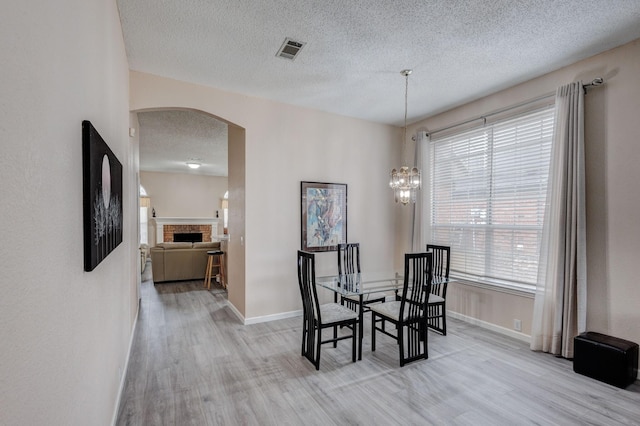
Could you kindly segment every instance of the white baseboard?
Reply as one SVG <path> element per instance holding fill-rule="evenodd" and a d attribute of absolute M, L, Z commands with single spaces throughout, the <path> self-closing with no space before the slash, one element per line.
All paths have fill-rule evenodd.
<path fill-rule="evenodd" d="M 120 379 L 120 383 L 116 401 L 114 413 L 113 413 L 111 425 L 116 426 L 117 418 L 121 402 L 122 395 L 124 388 L 128 371 L 129 361 L 132 349 L 135 336 L 137 332 L 137 323 L 139 315 L 140 309 L 140 299 L 138 299 L 138 308 L 135 317 L 126 358 L 122 374 Z"/>
<path fill-rule="evenodd" d="M 277 320 L 290 318 L 300 316 L 302 315 L 302 310 L 293 311 L 287 312 L 256 317 L 248 318 L 244 320 L 244 324 L 247 325 L 260 323 L 273 321 Z"/>
<path fill-rule="evenodd" d="M 523 342 L 530 343 L 531 340 L 529 335 L 503 327 L 471 317 L 455 312 L 447 310 L 447 314 L 450 318 L 454 318 L 498 333 L 512 337 Z"/>
<path fill-rule="evenodd" d="M 447 311 L 447 315 L 450 317 L 505 335 L 530 344 L 530 336 L 523 333 L 512 330 L 487 322 L 451 311 Z M 302 310 L 293 311 L 256 317 L 246 318 L 231 304 L 229 303 L 231 309 L 244 325 L 249 325 L 296 317 L 302 315 Z"/>
<path fill-rule="evenodd" d="M 240 321 L 241 323 L 245 324 L 245 319 L 244 317 L 233 304 L 227 301 L 227 305 Z"/>
<path fill-rule="evenodd" d="M 227 304 L 231 310 L 238 318 L 244 325 L 248 325 L 262 323 L 267 322 L 294 317 L 302 315 L 302 310 L 273 314 L 248 318 L 244 317 L 233 304 L 229 303 Z"/>

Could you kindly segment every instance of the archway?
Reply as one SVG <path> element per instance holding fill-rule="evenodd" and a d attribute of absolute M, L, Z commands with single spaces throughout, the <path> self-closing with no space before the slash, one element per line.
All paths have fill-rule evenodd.
<path fill-rule="evenodd" d="M 244 218 L 245 202 L 244 198 L 245 190 L 245 129 L 208 111 L 200 109 L 166 106 L 141 109 L 131 111 L 133 127 L 138 127 L 137 114 L 144 112 L 178 110 L 195 112 L 207 115 L 228 125 L 228 183 L 227 188 L 229 192 L 228 205 L 228 234 L 229 238 L 226 244 L 227 254 L 227 264 L 228 300 L 239 314 L 244 315 L 245 297 L 245 249 L 243 240 L 231 238 L 233 236 L 243 236 L 245 227 Z"/>

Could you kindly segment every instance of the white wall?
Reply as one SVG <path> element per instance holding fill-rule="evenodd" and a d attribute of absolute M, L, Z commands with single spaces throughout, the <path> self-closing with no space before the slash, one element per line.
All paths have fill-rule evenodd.
<path fill-rule="evenodd" d="M 227 177 L 199 175 L 184 173 L 169 173 L 140 171 L 141 182 L 150 197 L 151 204 L 155 209 L 158 217 L 214 217 L 217 209 L 222 217 L 221 200 L 227 190 Z"/>
<path fill-rule="evenodd" d="M 189 108 L 204 111 L 245 129 L 245 177 L 243 199 L 245 203 L 244 227 L 238 227 L 240 233 L 235 232 L 230 221 L 230 301 L 247 320 L 299 310 L 301 306 L 296 273 L 296 252 L 300 247 L 300 181 L 348 183 L 348 240 L 361 242 L 363 270 L 382 273 L 394 270 L 395 208 L 392 194 L 388 187 L 388 172 L 398 162 L 400 133 L 397 128 L 230 93 L 137 72 L 131 72 L 131 107 L 133 111 L 155 108 Z M 318 254 L 319 273 L 336 271 L 335 252 Z M 234 271 L 234 249 L 245 252 L 244 282 Z M 233 190 L 243 191 L 235 186 L 229 174 L 230 210 L 235 208 Z M 234 167 L 230 153 L 229 169 Z"/>
<path fill-rule="evenodd" d="M 201 218 L 205 217 L 212 218 L 219 212 L 220 225 L 222 224 L 223 216 L 221 201 L 228 187 L 228 181 L 227 177 L 212 176 L 183 173 L 169 173 L 140 171 L 140 177 L 141 183 L 149 196 L 152 208 L 155 208 L 157 217 L 196 217 Z M 155 228 L 149 220 L 149 245 L 155 245 Z M 151 219 L 152 209 L 148 208 L 148 219 Z M 222 233 L 222 226 L 220 226 L 218 232 L 213 234 Z"/>
<path fill-rule="evenodd" d="M 415 124 L 411 129 L 433 130 L 555 91 L 558 86 L 579 80 L 589 82 L 600 75 L 606 82 L 604 86 L 590 89 L 585 99 L 585 149 L 587 196 L 586 202 L 588 277 L 588 297 L 587 328 L 640 343 L 640 286 L 638 282 L 638 260 L 640 256 L 640 223 L 636 215 L 640 208 L 640 192 L 637 187 L 640 180 L 640 100 L 640 39 L 628 44 L 574 64 L 543 76 Z M 452 285 L 448 308 L 458 313 L 509 329 L 513 328 L 513 319 L 520 315 L 524 333 L 530 334 L 533 299 L 468 286 Z"/>
<path fill-rule="evenodd" d="M 0 56 L 2 60 L 0 84 L 0 234 L 2 238 L 0 251 L 0 425 L 106 425 L 111 423 L 127 354 L 136 312 L 137 299 L 135 279 L 137 240 L 133 186 L 137 166 L 130 158 L 133 152 L 128 135 L 128 67 L 116 4 L 114 0 L 70 0 L 63 2 L 34 0 L 26 2 L 4 2 L 0 16 Z M 83 272 L 83 225 L 81 121 L 86 119 L 92 122 L 123 165 L 124 199 L 124 241 L 92 272 Z"/>

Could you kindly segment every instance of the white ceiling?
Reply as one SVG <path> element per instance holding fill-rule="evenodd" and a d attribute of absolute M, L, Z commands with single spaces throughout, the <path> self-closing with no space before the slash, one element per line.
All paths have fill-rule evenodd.
<path fill-rule="evenodd" d="M 153 0 L 117 0 L 130 69 L 239 93 L 382 123 L 402 125 L 404 112 L 404 79 L 399 73 L 404 68 L 414 69 L 409 81 L 408 115 L 410 123 L 541 75 L 640 37 L 640 0 L 351 0 L 198 0 L 176 0 L 160 2 Z M 294 62 L 275 55 L 286 37 L 307 43 Z M 141 146 L 147 126 L 141 122 Z"/>
<path fill-rule="evenodd" d="M 206 114 L 195 111 L 183 110 L 167 110 L 165 111 L 142 112 L 138 113 L 140 150 L 140 170 L 148 171 L 201 174 L 216 176 L 228 176 L 227 162 L 228 154 L 227 148 L 228 125 Z M 195 171 L 185 165 L 189 161 L 200 163 L 201 167 Z"/>

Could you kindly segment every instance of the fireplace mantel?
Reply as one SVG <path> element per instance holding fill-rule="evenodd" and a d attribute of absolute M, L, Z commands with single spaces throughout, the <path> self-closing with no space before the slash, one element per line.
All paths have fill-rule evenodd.
<path fill-rule="evenodd" d="M 156 217 L 151 220 L 156 226 L 156 242 L 164 242 L 164 226 L 169 225 L 207 225 L 211 226 L 211 233 L 212 237 L 218 234 L 218 225 L 220 222 L 220 218 L 209 218 L 205 217 L 201 218 L 195 217 Z"/>

